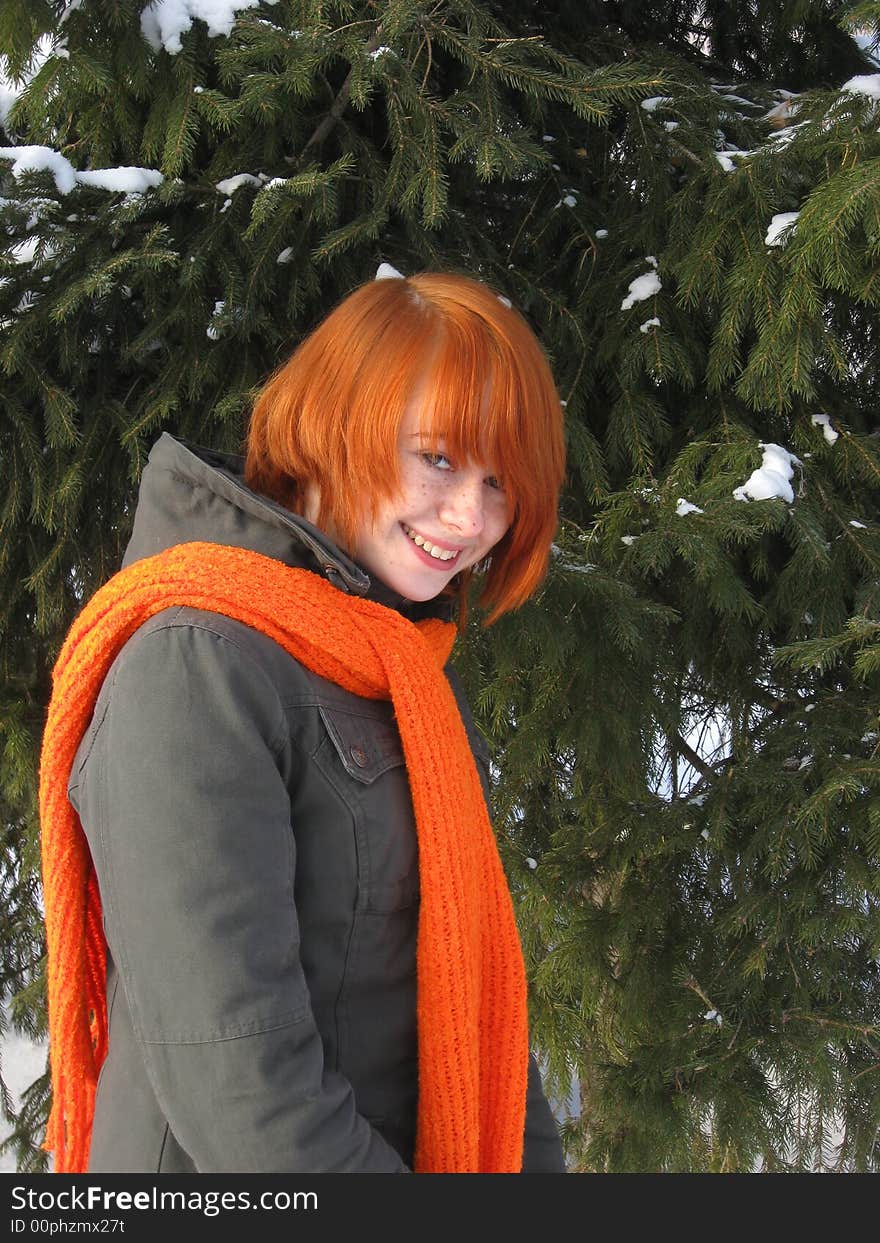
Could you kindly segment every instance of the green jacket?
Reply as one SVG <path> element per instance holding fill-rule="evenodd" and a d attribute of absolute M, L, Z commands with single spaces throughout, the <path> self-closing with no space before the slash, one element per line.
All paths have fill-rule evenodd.
<path fill-rule="evenodd" d="M 156 615 L 127 642 L 108 674 L 70 776 L 69 795 L 81 818 L 97 871 L 108 947 L 109 1052 L 98 1083 L 89 1172 L 406 1172 L 412 1164 L 417 1100 L 416 945 L 419 897 L 417 841 L 401 743 L 389 703 L 363 700 L 307 670 L 264 634 L 216 613 L 175 606 Z M 342 591 L 358 592 L 418 619 L 437 605 L 412 605 L 371 580 L 315 527 L 244 486 L 241 459 L 184 444 L 164 434 L 149 455 L 125 564 L 191 539 L 245 547 L 321 573 Z M 523 1172 L 564 1172 L 556 1126 L 531 1061 Z M 447 670 L 464 718 L 488 797 L 488 755 L 453 673 Z"/>

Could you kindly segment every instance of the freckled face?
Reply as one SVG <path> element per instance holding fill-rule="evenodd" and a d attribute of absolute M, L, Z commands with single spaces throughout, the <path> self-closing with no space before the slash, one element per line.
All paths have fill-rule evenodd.
<path fill-rule="evenodd" d="M 445 455 L 443 442 L 433 444 L 421 430 L 420 403 L 417 395 L 406 408 L 398 436 L 400 488 L 395 498 L 382 502 L 372 522 L 368 518 L 357 534 L 351 556 L 369 572 L 405 598 L 419 603 L 436 597 L 457 574 L 483 560 L 509 528 L 507 497 L 500 482 L 484 462 L 453 461 Z"/>

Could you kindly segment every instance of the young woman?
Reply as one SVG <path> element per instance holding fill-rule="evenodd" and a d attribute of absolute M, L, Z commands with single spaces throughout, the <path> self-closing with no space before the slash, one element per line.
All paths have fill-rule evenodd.
<path fill-rule="evenodd" d="M 545 574 L 564 464 L 560 403 L 545 358 L 525 321 L 483 284 L 447 274 L 370 282 L 345 299 L 267 383 L 253 411 L 245 460 L 161 437 L 148 459 L 123 570 L 85 607 L 59 659 L 44 745 L 41 788 L 54 1104 L 47 1141 L 58 1169 L 98 1172 L 564 1171 L 559 1140 L 528 1045 L 524 970 L 510 900 L 487 815 L 489 759 L 447 658 L 456 631 L 450 620 L 475 574 L 491 621 L 528 598 Z"/>

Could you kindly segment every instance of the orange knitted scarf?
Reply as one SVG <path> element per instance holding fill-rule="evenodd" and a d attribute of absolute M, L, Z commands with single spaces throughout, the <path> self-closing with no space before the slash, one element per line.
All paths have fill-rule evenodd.
<path fill-rule="evenodd" d="M 309 669 L 360 696 L 392 701 L 403 746 L 417 826 L 421 899 L 417 948 L 417 1004 L 419 1083 L 415 1169 L 420 1172 L 519 1172 L 522 1157 L 528 1048 L 525 974 L 512 905 L 471 752 L 455 699 L 442 670 L 454 640 L 453 625 L 435 620 L 413 624 L 392 609 L 340 592 L 318 576 L 246 550 L 192 542 L 137 562 L 115 576 L 95 595 L 76 620 L 58 658 L 41 759 L 40 792 L 53 1105 L 44 1147 L 55 1152 L 57 1172 L 86 1171 L 98 1074 L 107 1046 L 105 950 L 98 885 L 81 824 L 65 793 L 72 763 L 110 665 L 129 637 L 153 614 L 177 604 L 223 613 L 265 633 Z"/>

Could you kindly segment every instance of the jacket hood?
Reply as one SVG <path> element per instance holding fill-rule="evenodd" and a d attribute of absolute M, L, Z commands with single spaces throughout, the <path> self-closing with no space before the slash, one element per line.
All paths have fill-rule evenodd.
<path fill-rule="evenodd" d="M 166 432 L 162 434 L 152 449 L 142 475 L 132 534 L 123 559 L 123 567 L 180 543 L 201 541 L 248 549 L 275 558 L 284 564 L 318 573 L 339 589 L 396 609 L 414 621 L 428 616 L 450 618 L 453 603 L 447 596 L 416 604 L 395 593 L 379 580 L 372 578 L 315 525 L 247 487 L 244 478 L 244 457 L 180 441 Z"/>

